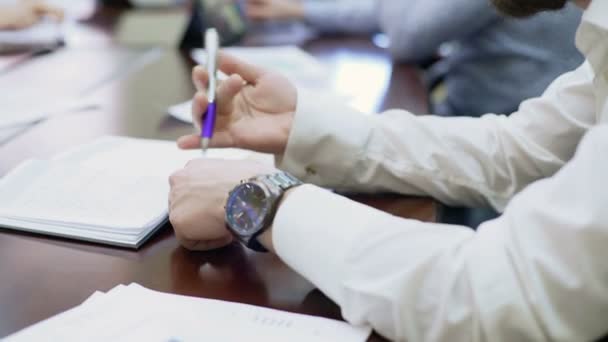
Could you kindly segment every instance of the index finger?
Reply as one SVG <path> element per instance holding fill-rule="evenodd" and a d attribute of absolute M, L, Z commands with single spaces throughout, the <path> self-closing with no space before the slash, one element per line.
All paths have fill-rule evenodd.
<path fill-rule="evenodd" d="M 264 74 L 265 70 L 257 66 L 248 63 L 229 54 L 220 51 L 219 56 L 219 69 L 228 75 L 237 74 L 241 76 L 247 83 L 251 84 L 255 84 L 260 77 Z"/>

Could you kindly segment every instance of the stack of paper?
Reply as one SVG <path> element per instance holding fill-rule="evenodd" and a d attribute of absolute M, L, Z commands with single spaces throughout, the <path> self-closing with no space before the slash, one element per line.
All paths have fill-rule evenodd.
<path fill-rule="evenodd" d="M 136 284 L 126 286 L 119 285 L 105 294 L 97 292 L 81 305 L 6 338 L 5 342 L 32 341 L 116 341 L 184 342 L 193 341 L 235 342 L 248 341 L 287 341 L 294 342 L 325 341 L 364 342 L 372 331 L 368 327 L 354 327 L 342 322 L 328 319 L 296 314 L 249 305 L 161 293 L 144 288 Z"/>
<path fill-rule="evenodd" d="M 0 180 L 0 227 L 41 233 L 134 248 L 138 247 L 168 219 L 167 201 L 169 189 L 168 178 L 170 174 L 184 166 L 187 161 L 201 156 L 200 151 L 180 151 L 174 142 L 135 139 L 120 137 L 106 137 L 64 153 L 50 160 L 27 160 Z M 211 150 L 208 156 L 231 159 L 253 158 L 253 153 L 240 150 Z"/>

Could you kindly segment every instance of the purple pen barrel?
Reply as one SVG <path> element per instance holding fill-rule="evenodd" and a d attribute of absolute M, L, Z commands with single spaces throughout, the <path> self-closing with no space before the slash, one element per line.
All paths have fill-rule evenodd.
<path fill-rule="evenodd" d="M 212 137 L 214 129 L 216 118 L 216 102 L 212 102 L 208 104 L 208 107 L 203 119 L 203 128 L 201 137 L 210 139 Z"/>

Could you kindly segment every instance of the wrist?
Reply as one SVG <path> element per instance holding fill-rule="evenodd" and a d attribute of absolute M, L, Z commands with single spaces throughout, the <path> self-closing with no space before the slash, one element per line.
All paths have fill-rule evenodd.
<path fill-rule="evenodd" d="M 270 253 L 276 254 L 273 243 L 272 239 L 272 235 L 274 224 L 274 222 L 271 226 L 258 236 L 258 242 L 267 249 Z M 277 206 L 277 210 L 275 214 L 275 218 L 279 211 L 281 206 L 284 202 L 299 186 L 291 188 L 284 193 L 280 201 Z"/>
<path fill-rule="evenodd" d="M 284 116 L 280 122 L 281 127 L 280 130 L 280 138 L 277 145 L 274 150 L 276 150 L 274 154 L 283 155 L 285 152 L 293 125 L 294 119 L 294 113 L 289 113 Z"/>
<path fill-rule="evenodd" d="M 301 181 L 286 172 L 276 170 L 276 172 L 253 177 L 242 181 L 229 193 L 225 207 L 225 220 L 227 228 L 239 241 L 249 248 L 259 252 L 273 251 L 272 234 L 265 235 L 263 241 L 271 249 L 267 249 L 260 238 L 266 231 L 271 230 L 279 208 L 289 194 L 291 188 L 301 185 Z"/>

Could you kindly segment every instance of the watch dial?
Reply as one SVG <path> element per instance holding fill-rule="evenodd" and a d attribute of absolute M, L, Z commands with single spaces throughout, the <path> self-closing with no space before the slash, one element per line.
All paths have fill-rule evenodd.
<path fill-rule="evenodd" d="M 237 188 L 231 195 L 227 204 L 227 219 L 230 226 L 242 235 L 248 235 L 257 231 L 263 223 L 264 219 L 268 213 L 269 209 L 269 204 L 266 200 L 266 194 L 260 186 L 252 183 L 245 183 Z"/>

